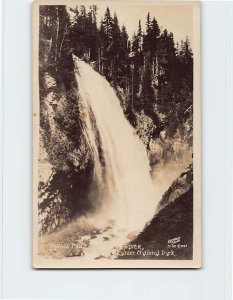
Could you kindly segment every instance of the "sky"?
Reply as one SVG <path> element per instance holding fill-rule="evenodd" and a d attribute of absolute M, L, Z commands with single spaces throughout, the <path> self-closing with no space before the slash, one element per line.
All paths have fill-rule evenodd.
<path fill-rule="evenodd" d="M 108 5 L 113 17 L 113 13 L 116 12 L 120 26 L 125 25 L 129 36 L 131 38 L 134 32 L 137 32 L 138 26 L 138 22 L 141 18 L 142 30 L 145 30 L 146 17 L 148 12 L 150 12 L 151 18 L 155 17 L 159 25 L 162 29 L 166 29 L 174 34 L 174 41 L 180 43 L 181 40 L 185 40 L 188 35 L 192 47 L 193 41 L 193 14 L 191 2 L 182 2 L 179 4 L 162 2 L 164 3 L 148 2 L 134 2 L 131 0 L 126 0 L 122 2 L 114 0 L 112 1 L 100 1 L 96 2 L 90 1 L 79 1 L 75 2 L 78 6 L 83 4 L 87 7 L 95 4 L 98 6 L 97 17 L 99 23 L 102 16 L 103 17 Z"/>

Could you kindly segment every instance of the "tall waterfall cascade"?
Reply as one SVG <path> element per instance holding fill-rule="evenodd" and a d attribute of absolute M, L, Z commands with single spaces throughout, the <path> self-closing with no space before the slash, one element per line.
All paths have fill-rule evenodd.
<path fill-rule="evenodd" d="M 93 155 L 94 165 L 94 173 L 95 179 L 100 188 L 100 208 L 96 212 L 96 216 L 101 220 L 114 219 L 118 225 L 127 230 L 142 230 L 147 222 L 151 220 L 155 212 L 157 204 L 154 185 L 151 178 L 149 161 L 147 155 L 145 147 L 124 115 L 120 102 L 114 90 L 106 79 L 98 73 L 88 64 L 74 56 L 75 72 L 78 88 L 79 98 L 81 102 L 84 118 L 85 134 Z M 100 140 L 99 144 L 97 143 L 97 133 Z M 100 156 L 99 145 L 101 145 L 101 159 Z"/>

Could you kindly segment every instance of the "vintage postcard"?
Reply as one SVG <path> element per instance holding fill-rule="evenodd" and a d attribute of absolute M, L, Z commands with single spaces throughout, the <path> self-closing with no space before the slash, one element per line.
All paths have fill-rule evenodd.
<path fill-rule="evenodd" d="M 65 0 L 38 0 L 33 2 L 33 267 L 39 268 L 201 268 L 201 186 L 200 81 L 200 2 L 97 1 Z"/>

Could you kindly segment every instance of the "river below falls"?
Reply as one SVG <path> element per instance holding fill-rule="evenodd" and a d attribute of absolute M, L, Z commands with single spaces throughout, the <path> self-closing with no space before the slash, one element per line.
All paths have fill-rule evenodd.
<path fill-rule="evenodd" d="M 39 240 L 39 254 L 45 258 L 63 259 L 67 259 L 71 260 L 75 259 L 85 259 L 89 260 L 96 259 L 113 259 L 117 258 L 120 250 L 137 237 L 139 231 L 128 231 L 119 224 L 118 225 L 114 219 L 103 220 L 101 226 L 96 226 L 95 217 L 91 216 L 86 216 L 72 222 L 60 231 L 55 233 L 43 236 Z M 171 162 L 173 163 L 163 164 L 159 165 L 153 168 L 151 173 L 155 187 L 155 203 L 161 200 L 163 194 L 185 169 L 190 164 L 186 163 Z"/>

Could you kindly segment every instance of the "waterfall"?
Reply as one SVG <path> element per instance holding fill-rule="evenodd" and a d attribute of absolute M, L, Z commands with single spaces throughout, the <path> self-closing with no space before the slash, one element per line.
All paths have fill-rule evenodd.
<path fill-rule="evenodd" d="M 145 225 L 154 215 L 157 203 L 154 187 L 151 179 L 149 162 L 144 145 L 137 135 L 134 129 L 125 117 L 119 100 L 113 89 L 105 78 L 98 73 L 88 64 L 73 55 L 75 66 L 75 73 L 79 91 L 79 98 L 81 102 L 86 135 L 94 160 L 94 174 L 101 191 L 99 195 L 100 207 L 96 214 L 103 221 L 109 219 L 115 220 L 118 226 L 128 230 L 142 230 Z M 101 159 L 100 157 L 99 144 L 101 147 Z M 97 141 L 99 136 L 100 142 Z"/>

